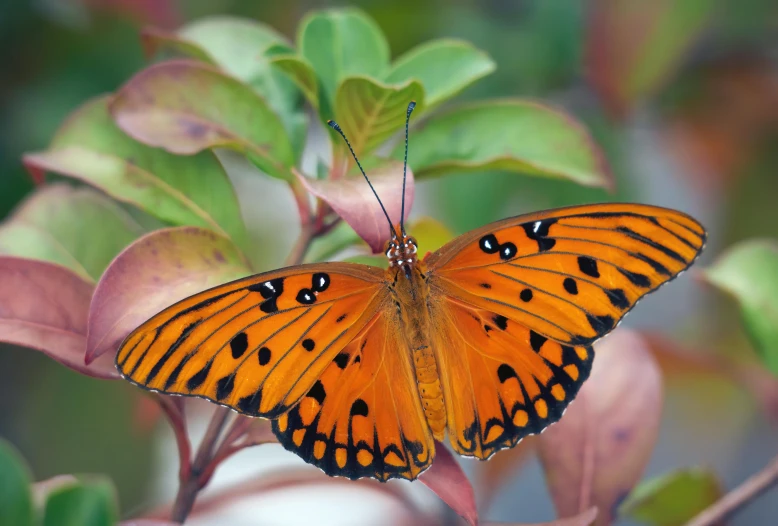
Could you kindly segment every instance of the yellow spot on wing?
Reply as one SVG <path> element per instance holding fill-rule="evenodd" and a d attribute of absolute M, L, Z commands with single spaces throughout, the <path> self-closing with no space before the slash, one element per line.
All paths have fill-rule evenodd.
<path fill-rule="evenodd" d="M 406 465 L 394 451 L 390 451 L 384 458 L 385 463 L 389 464 L 393 466 L 401 466 Z"/>
<path fill-rule="evenodd" d="M 542 399 L 540 399 L 535 402 L 534 406 L 537 413 L 539 417 L 543 419 L 548 416 L 548 407 L 546 401 Z"/>
<path fill-rule="evenodd" d="M 314 448 L 313 453 L 315 458 L 317 459 L 321 459 L 326 451 L 326 443 L 322 441 L 316 441 L 314 445 Z"/>
<path fill-rule="evenodd" d="M 360 465 L 365 466 L 370 465 L 373 461 L 373 455 L 369 451 L 362 449 L 357 454 L 357 460 Z"/>
<path fill-rule="evenodd" d="M 523 410 L 517 410 L 513 417 L 513 421 L 514 425 L 521 427 L 525 426 L 528 422 L 529 416 L 527 412 Z"/>
<path fill-rule="evenodd" d="M 484 441 L 487 443 L 490 443 L 497 439 L 504 431 L 503 427 L 497 425 L 493 425 Z"/>
<path fill-rule="evenodd" d="M 575 347 L 576 352 L 580 359 L 585 361 L 588 357 L 588 353 L 586 349 L 582 347 Z"/>
<path fill-rule="evenodd" d="M 577 366 L 572 364 L 564 367 L 564 371 L 570 376 L 573 381 L 577 381 L 579 376 L 579 371 Z"/>
<path fill-rule="evenodd" d="M 347 450 L 344 448 L 337 448 L 335 454 L 335 460 L 340 469 L 344 468 L 347 462 Z"/>
<path fill-rule="evenodd" d="M 293 432 L 292 439 L 293 443 L 297 446 L 300 447 L 304 438 L 306 430 L 304 429 L 298 429 Z"/>
<path fill-rule="evenodd" d="M 564 400 L 565 396 L 565 391 L 563 387 L 559 384 L 555 384 L 551 389 L 551 392 L 555 399 L 559 401 L 560 401 Z"/>
<path fill-rule="evenodd" d="M 278 428 L 281 433 L 285 432 L 287 428 L 288 424 L 288 414 L 284 414 L 278 418 L 277 421 Z"/>

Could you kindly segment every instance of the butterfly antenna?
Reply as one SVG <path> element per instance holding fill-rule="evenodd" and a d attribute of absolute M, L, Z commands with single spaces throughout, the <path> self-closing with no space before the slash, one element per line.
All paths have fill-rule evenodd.
<path fill-rule="evenodd" d="M 405 150 L 403 172 L 402 198 L 400 223 L 403 236 L 405 236 L 404 219 L 405 195 L 407 172 L 408 150 L 409 122 L 411 114 L 416 105 L 416 101 L 411 101 L 408 106 L 407 110 L 405 126 Z"/>
<path fill-rule="evenodd" d="M 390 230 L 393 236 L 397 237 L 397 233 L 395 232 L 394 227 L 387 211 L 361 165 L 351 145 L 339 125 L 334 120 L 328 120 L 327 124 L 337 132 L 343 138 L 349 149 L 359 169 L 380 205 L 383 212 L 389 224 Z"/>

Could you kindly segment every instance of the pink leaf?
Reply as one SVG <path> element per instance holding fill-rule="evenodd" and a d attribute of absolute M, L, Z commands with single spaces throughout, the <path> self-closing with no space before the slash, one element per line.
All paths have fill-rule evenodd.
<path fill-rule="evenodd" d="M 335 180 L 316 180 L 298 176 L 302 183 L 309 192 L 326 202 L 341 217 L 369 244 L 374 253 L 382 252 L 385 244 L 389 238 L 390 230 L 387 220 L 377 200 L 362 175 Z M 369 171 L 368 176 L 378 195 L 381 199 L 394 225 L 399 223 L 402 198 L 402 163 L 391 162 L 377 169 Z M 405 194 L 405 218 L 409 215 L 414 197 L 414 178 L 409 168 Z"/>
<path fill-rule="evenodd" d="M 601 510 L 596 524 L 605 525 L 612 523 L 617 505 L 631 490 L 639 480 L 656 443 L 662 405 L 662 382 L 660 370 L 642 338 L 634 333 L 621 329 L 597 346 L 592 374 L 561 420 L 543 433 L 539 441 L 540 457 L 546 472 L 547 483 L 559 515 L 566 516 L 578 513 L 595 505 Z"/>
<path fill-rule="evenodd" d="M 590 526 L 594 521 L 598 513 L 597 507 L 593 507 L 577 515 L 559 519 L 549 522 L 530 524 L 488 522 L 486 526 Z"/>
<path fill-rule="evenodd" d="M 87 363 L 106 353 L 114 354 L 125 337 L 134 329 L 149 318 L 170 305 L 193 294 L 225 282 L 247 275 L 249 271 L 241 253 L 228 239 L 210 231 L 196 227 L 181 227 L 155 231 L 136 241 L 115 258 L 101 278 L 96 288 L 89 312 L 86 357 Z"/>
<path fill-rule="evenodd" d="M 88 366 L 83 363 L 86 346 L 87 318 L 90 301 L 94 287 L 70 270 L 55 264 L 39 261 L 2 255 L 0 259 L 0 340 L 38 350 L 66 366 L 83 374 L 101 378 L 114 379 L 119 377 L 111 360 L 99 360 Z"/>
<path fill-rule="evenodd" d="M 435 493 L 450 507 L 469 523 L 474 526 L 478 524 L 478 514 L 475 501 L 474 491 L 469 481 L 454 457 L 444 445 L 436 441 L 436 456 L 430 468 L 419 476 L 419 480 L 426 485 Z"/>

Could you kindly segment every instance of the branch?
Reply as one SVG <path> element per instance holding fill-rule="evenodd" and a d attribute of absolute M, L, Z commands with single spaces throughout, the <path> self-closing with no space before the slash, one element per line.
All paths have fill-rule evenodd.
<path fill-rule="evenodd" d="M 722 523 L 727 518 L 741 509 L 765 491 L 778 484 L 778 456 L 771 460 L 765 468 L 745 481 L 739 486 L 728 493 L 715 503 L 703 511 L 690 521 L 686 526 L 711 526 Z"/>

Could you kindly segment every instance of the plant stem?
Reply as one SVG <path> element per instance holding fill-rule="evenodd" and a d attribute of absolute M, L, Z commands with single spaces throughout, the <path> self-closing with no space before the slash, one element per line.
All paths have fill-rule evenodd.
<path fill-rule="evenodd" d="M 692 519 L 686 526 L 711 526 L 722 523 L 725 519 L 739 510 L 765 491 L 778 484 L 778 456 L 770 461 L 766 467 L 746 480 L 742 484 L 725 495 L 719 500 Z"/>
<path fill-rule="evenodd" d="M 229 409 L 224 407 L 217 407 L 212 417 L 203 439 L 199 447 L 186 479 L 181 481 L 171 515 L 171 520 L 182 524 L 191 510 L 198 492 L 209 480 L 201 480 L 201 475 L 211 459 L 216 442 L 224 426 L 229 415 Z"/>

